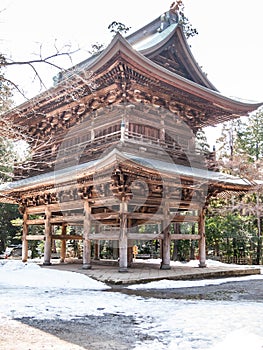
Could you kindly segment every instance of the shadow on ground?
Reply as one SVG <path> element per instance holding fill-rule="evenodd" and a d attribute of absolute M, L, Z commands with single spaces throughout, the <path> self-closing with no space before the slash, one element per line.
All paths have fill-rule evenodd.
<path fill-rule="evenodd" d="M 69 343 L 77 345 L 90 350 L 129 350 L 134 348 L 136 342 L 143 342 L 146 340 L 151 340 L 151 337 L 146 334 L 141 333 L 137 327 L 137 321 L 131 316 L 126 316 L 119 314 L 106 314 L 102 316 L 96 316 L 88 315 L 85 317 L 76 318 L 69 321 L 59 319 L 41 320 L 27 317 L 16 319 L 18 321 L 29 326 L 50 334 Z M 55 344 L 52 345 L 56 348 Z"/>

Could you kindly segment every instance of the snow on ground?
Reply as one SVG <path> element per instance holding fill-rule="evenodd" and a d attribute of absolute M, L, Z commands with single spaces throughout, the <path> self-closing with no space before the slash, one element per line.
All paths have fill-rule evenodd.
<path fill-rule="evenodd" d="M 92 315 L 116 314 L 131 315 L 136 318 L 139 331 L 155 337 L 155 340 L 146 340 L 142 343 L 136 343 L 136 350 L 186 350 L 195 349 L 204 350 L 249 349 L 258 350 L 263 348 L 263 325 L 262 321 L 263 303 L 238 301 L 224 302 L 220 301 L 160 299 L 138 297 L 103 290 L 108 287 L 103 283 L 97 282 L 82 274 L 40 268 L 37 264 L 31 263 L 24 264 L 16 261 L 9 261 L 0 265 L 0 314 L 4 315 L 0 321 L 0 327 L 5 317 L 13 318 L 26 317 L 32 317 L 38 319 L 59 319 L 70 320 L 77 317 Z M 193 285 L 196 281 L 189 281 L 187 286 Z M 164 281 L 162 287 L 169 281 Z"/>
<path fill-rule="evenodd" d="M 261 275 L 251 275 L 239 277 L 234 277 L 211 279 L 196 280 L 182 281 L 163 280 L 140 284 L 136 284 L 128 287 L 128 288 L 133 290 L 146 289 L 163 289 L 197 287 L 201 286 L 214 285 L 219 285 L 228 282 L 247 281 L 252 279 L 254 280 L 258 279 L 263 281 L 263 268 L 261 268 Z M 240 265 L 230 264 L 224 264 L 220 262 L 212 260 L 207 260 L 206 262 L 208 267 L 217 267 L 222 266 L 232 267 L 239 268 L 237 267 L 244 268 Z M 199 261 L 197 260 L 192 260 L 186 263 L 176 262 L 171 262 L 171 266 L 181 266 L 198 267 Z M 150 260 L 150 259 L 146 262 L 152 263 L 156 263 L 157 260 Z M 157 263 L 160 264 L 160 261 Z"/>
<path fill-rule="evenodd" d="M 8 260 L 7 263 L 2 263 L 2 267 L 0 271 L 0 283 L 3 283 L 7 286 L 27 287 L 44 288 L 54 288 L 77 289 L 83 289 L 100 290 L 110 288 L 103 283 L 89 278 L 83 279 L 83 275 L 82 277 L 81 274 L 65 271 L 58 272 L 54 270 L 43 269 L 38 265 L 34 263 L 24 263 L 20 261 L 16 260 Z"/>

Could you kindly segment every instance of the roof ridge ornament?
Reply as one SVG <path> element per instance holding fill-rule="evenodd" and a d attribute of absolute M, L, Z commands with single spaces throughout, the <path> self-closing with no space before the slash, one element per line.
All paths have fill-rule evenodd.
<path fill-rule="evenodd" d="M 177 0 L 177 1 L 172 3 L 169 10 L 164 13 L 160 16 L 161 23 L 159 28 L 156 30 L 159 32 L 161 32 L 172 24 L 177 23 L 179 23 L 179 10 L 181 5 L 182 7 L 182 2 L 181 0 Z"/>

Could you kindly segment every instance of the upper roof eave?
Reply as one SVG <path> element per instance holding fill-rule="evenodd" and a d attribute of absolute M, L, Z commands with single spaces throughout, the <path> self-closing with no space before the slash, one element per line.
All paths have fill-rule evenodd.
<path fill-rule="evenodd" d="M 156 73 L 159 79 L 165 81 L 170 84 L 187 92 L 210 101 L 216 106 L 225 110 L 234 110 L 242 111 L 245 113 L 251 112 L 263 105 L 263 102 L 246 102 L 238 100 L 222 95 L 220 92 L 212 90 L 189 80 L 157 64 L 134 49 L 122 35 L 118 33 L 115 36 L 109 46 L 98 56 L 96 60 L 91 63 L 89 69 L 95 72 L 105 64 L 106 64 L 108 60 L 118 53 L 122 53 L 129 59 L 139 64 L 150 73 Z"/>
<path fill-rule="evenodd" d="M 243 115 L 253 111 L 263 105 L 263 102 L 246 102 L 234 99 L 223 95 L 219 92 L 198 84 L 175 73 L 157 64 L 140 52 L 136 51 L 131 45 L 121 34 L 117 33 L 104 51 L 91 60 L 87 60 L 87 64 L 80 69 L 85 70 L 89 70 L 95 73 L 105 65 L 112 58 L 117 54 L 123 54 L 130 62 L 134 62 L 150 75 L 150 74 L 154 73 L 156 78 L 184 91 L 209 101 L 217 107 L 221 108 L 224 110 Z M 45 98 L 45 96 L 57 91 L 64 86 L 65 81 L 69 81 L 74 78 L 74 73 L 66 78 L 53 87 L 16 107 L 10 112 L 6 113 L 7 115 L 13 111 L 26 109 L 27 107 L 32 106 L 32 101 L 39 101 L 40 98 Z M 181 26 L 176 26 L 174 30 L 180 33 L 181 40 L 185 40 L 182 29 L 177 29 Z M 190 60 L 194 60 L 189 47 L 186 51 Z M 195 63 L 193 66 L 198 67 Z M 184 47 L 188 48 L 188 44 Z"/>
<path fill-rule="evenodd" d="M 183 31 L 182 25 L 175 23 L 166 28 L 163 32 L 155 34 L 160 36 L 166 31 L 168 31 L 167 35 L 163 35 L 161 39 L 155 44 L 144 49 L 140 49 L 136 50 L 145 56 L 153 58 L 154 54 L 159 52 L 161 48 L 165 46 L 175 35 L 178 39 L 180 46 L 176 49 L 183 53 L 185 60 L 190 65 L 185 65 L 186 70 L 188 70 L 191 76 L 195 77 L 200 81 L 207 87 L 213 90 L 218 91 L 215 86 L 214 86 L 203 72 L 194 57 L 191 51 Z M 130 37 L 126 37 L 126 39 L 133 47 L 134 44 Z M 147 32 L 147 25 L 140 31 L 144 32 L 146 30 Z M 137 39 L 135 43 L 137 46 L 141 41 Z M 145 36 L 141 36 L 140 39 L 145 41 Z"/>

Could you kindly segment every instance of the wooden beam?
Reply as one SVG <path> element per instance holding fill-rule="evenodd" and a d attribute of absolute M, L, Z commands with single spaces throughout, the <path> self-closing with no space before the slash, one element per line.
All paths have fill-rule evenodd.
<path fill-rule="evenodd" d="M 30 239 L 30 241 L 37 240 L 43 240 L 45 239 L 45 235 L 39 235 L 35 234 L 37 235 L 28 235 L 26 239 L 29 241 Z"/>
<path fill-rule="evenodd" d="M 53 236 L 52 234 L 52 239 L 63 240 L 82 240 L 83 238 L 83 236 L 82 235 L 78 235 L 64 234 L 54 234 Z"/>
<path fill-rule="evenodd" d="M 53 224 L 72 223 L 82 223 L 84 219 L 84 216 L 82 215 L 69 215 L 67 216 L 59 216 L 51 218 L 50 219 L 50 223 Z M 43 225 L 45 224 L 45 220 L 43 219 L 28 219 L 26 222 L 27 225 Z"/>
<path fill-rule="evenodd" d="M 29 215 L 38 214 L 44 214 L 47 206 L 51 212 L 58 212 L 62 211 L 62 212 L 80 209 L 83 209 L 83 200 L 78 200 L 74 201 L 71 201 L 53 204 L 43 205 L 29 207 L 28 206 L 27 211 Z"/>
<path fill-rule="evenodd" d="M 170 218 L 172 222 L 179 222 L 177 223 L 186 222 L 198 222 L 199 218 L 198 216 L 190 215 L 174 215 L 170 214 Z"/>
<path fill-rule="evenodd" d="M 200 239 L 200 235 L 198 234 L 171 234 L 171 239 L 174 240 L 196 240 Z"/>
<path fill-rule="evenodd" d="M 61 216 L 58 216 L 50 219 L 52 224 L 61 223 L 67 223 L 71 222 L 72 223 L 79 222 L 83 222 L 84 218 L 84 215 L 65 215 Z"/>
<path fill-rule="evenodd" d="M 26 224 L 29 225 L 43 225 L 45 224 L 45 220 L 43 219 L 28 219 L 27 221 L 26 219 Z"/>
<path fill-rule="evenodd" d="M 89 236 L 91 240 L 119 240 L 120 232 L 119 230 L 117 233 L 113 233 L 107 232 L 102 233 L 90 234 L 90 236 Z"/>
<path fill-rule="evenodd" d="M 163 239 L 163 234 L 145 233 L 128 233 L 128 239 L 133 240 L 148 240 Z"/>
<path fill-rule="evenodd" d="M 119 212 L 113 212 L 109 213 L 105 212 L 100 213 L 92 214 L 92 219 L 95 220 L 99 221 L 102 220 L 106 220 L 117 219 L 119 216 Z"/>

